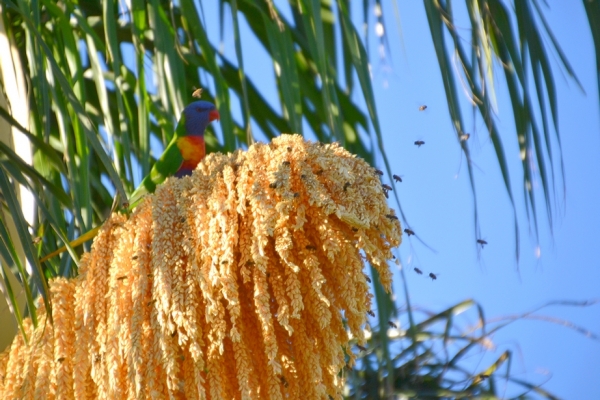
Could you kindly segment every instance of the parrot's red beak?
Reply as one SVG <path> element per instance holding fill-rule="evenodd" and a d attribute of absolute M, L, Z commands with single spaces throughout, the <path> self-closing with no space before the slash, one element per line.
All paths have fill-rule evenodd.
<path fill-rule="evenodd" d="M 220 115 L 218 111 L 217 110 L 213 110 L 209 112 L 209 121 L 219 120 L 220 119 Z"/>

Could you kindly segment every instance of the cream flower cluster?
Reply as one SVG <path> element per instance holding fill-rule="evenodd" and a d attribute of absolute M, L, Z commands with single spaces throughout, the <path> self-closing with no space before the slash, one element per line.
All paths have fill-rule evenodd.
<path fill-rule="evenodd" d="M 336 144 L 309 143 L 297 135 L 283 135 L 268 144 L 255 144 L 248 151 L 208 155 L 190 178 L 168 179 L 129 216 L 115 214 L 105 223 L 90 252 L 82 258 L 79 277 L 71 280 L 55 279 L 51 283 L 54 325 L 42 324 L 35 332 L 27 321 L 28 346 L 20 335 L 0 358 L 0 398 L 148 399 L 153 398 L 193 398 L 226 399 L 341 398 L 343 383 L 339 371 L 354 362 L 349 336 L 364 345 L 363 327 L 372 302 L 363 268 L 366 261 L 376 268 L 384 288 L 390 289 L 391 277 L 387 262 L 392 258 L 391 249 L 401 243 L 401 226 L 387 205 L 379 178 L 374 169 Z"/>

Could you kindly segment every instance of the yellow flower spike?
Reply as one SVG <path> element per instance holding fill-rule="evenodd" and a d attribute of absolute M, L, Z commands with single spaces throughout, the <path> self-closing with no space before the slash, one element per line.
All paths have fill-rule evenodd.
<path fill-rule="evenodd" d="M 75 339 L 74 324 L 75 320 L 74 309 L 72 305 L 74 301 L 75 288 L 74 281 L 70 281 L 64 278 L 58 278 L 53 281 L 51 289 L 54 323 L 54 330 L 62 334 L 54 336 L 54 365 L 57 393 L 67 393 L 72 390 L 73 386 L 74 370 L 77 366 L 73 364 L 75 349 Z"/>
<path fill-rule="evenodd" d="M 363 270 L 366 259 L 376 267 L 385 288 L 391 287 L 391 274 L 387 264 L 393 247 L 400 245 L 400 225 L 387 205 L 380 182 L 371 167 L 336 144 L 324 145 L 305 141 L 298 135 L 282 135 L 268 144 L 255 144 L 245 152 L 207 155 L 190 177 L 169 179 L 139 205 L 130 216 L 114 215 L 103 226 L 90 252 L 82 257 L 79 276 L 73 280 L 57 279 L 49 282 L 54 303 L 55 325 L 33 331 L 28 321 L 29 345 L 19 336 L 0 358 L 0 398 L 22 397 L 115 398 L 327 398 L 341 398 L 343 381 L 339 376 L 347 355 L 354 362 L 348 334 L 364 344 L 363 328 L 372 299 Z"/>
<path fill-rule="evenodd" d="M 35 351 L 38 353 L 39 360 L 35 380 L 35 385 L 34 398 L 38 399 L 56 397 L 56 386 L 53 381 L 53 377 L 56 376 L 56 366 L 54 358 L 53 345 L 55 333 L 53 329 L 47 329 L 42 333 L 43 337 Z M 23 398 L 20 396 L 11 396 L 6 392 L 2 398 Z"/>

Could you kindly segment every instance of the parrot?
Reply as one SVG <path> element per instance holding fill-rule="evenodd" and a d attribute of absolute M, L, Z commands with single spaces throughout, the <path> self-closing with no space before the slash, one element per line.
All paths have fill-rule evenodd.
<path fill-rule="evenodd" d="M 198 100 L 187 105 L 182 112 L 173 137 L 146 177 L 142 181 L 132 194 L 125 208 L 129 211 L 147 194 L 155 191 L 157 185 L 163 182 L 167 177 L 172 176 L 179 178 L 190 175 L 197 165 L 205 156 L 204 132 L 209 123 L 220 118 L 219 113 L 214 105 L 208 101 Z M 75 247 L 93 238 L 99 231 L 100 225 L 69 243 L 70 247 Z M 39 262 L 43 262 L 65 251 L 66 245 L 41 258 Z"/>
<path fill-rule="evenodd" d="M 145 194 L 154 192 L 156 185 L 161 183 L 169 176 L 183 177 L 191 174 L 198 164 L 205 156 L 204 132 L 209 123 L 221 117 L 215 107 L 211 102 L 200 100 L 188 104 L 182 112 L 180 119 L 172 139 L 152 168 L 149 175 L 144 178 L 138 187 L 132 194 L 129 200 L 129 207 L 133 207 Z"/>

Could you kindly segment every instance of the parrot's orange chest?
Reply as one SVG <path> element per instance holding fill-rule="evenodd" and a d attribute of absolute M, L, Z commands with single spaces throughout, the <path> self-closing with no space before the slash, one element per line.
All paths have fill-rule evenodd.
<path fill-rule="evenodd" d="M 177 145 L 184 161 L 181 168 L 185 168 L 194 169 L 200 161 L 204 158 L 205 154 L 205 145 L 204 140 L 202 136 L 186 136 L 178 139 L 177 141 Z"/>

